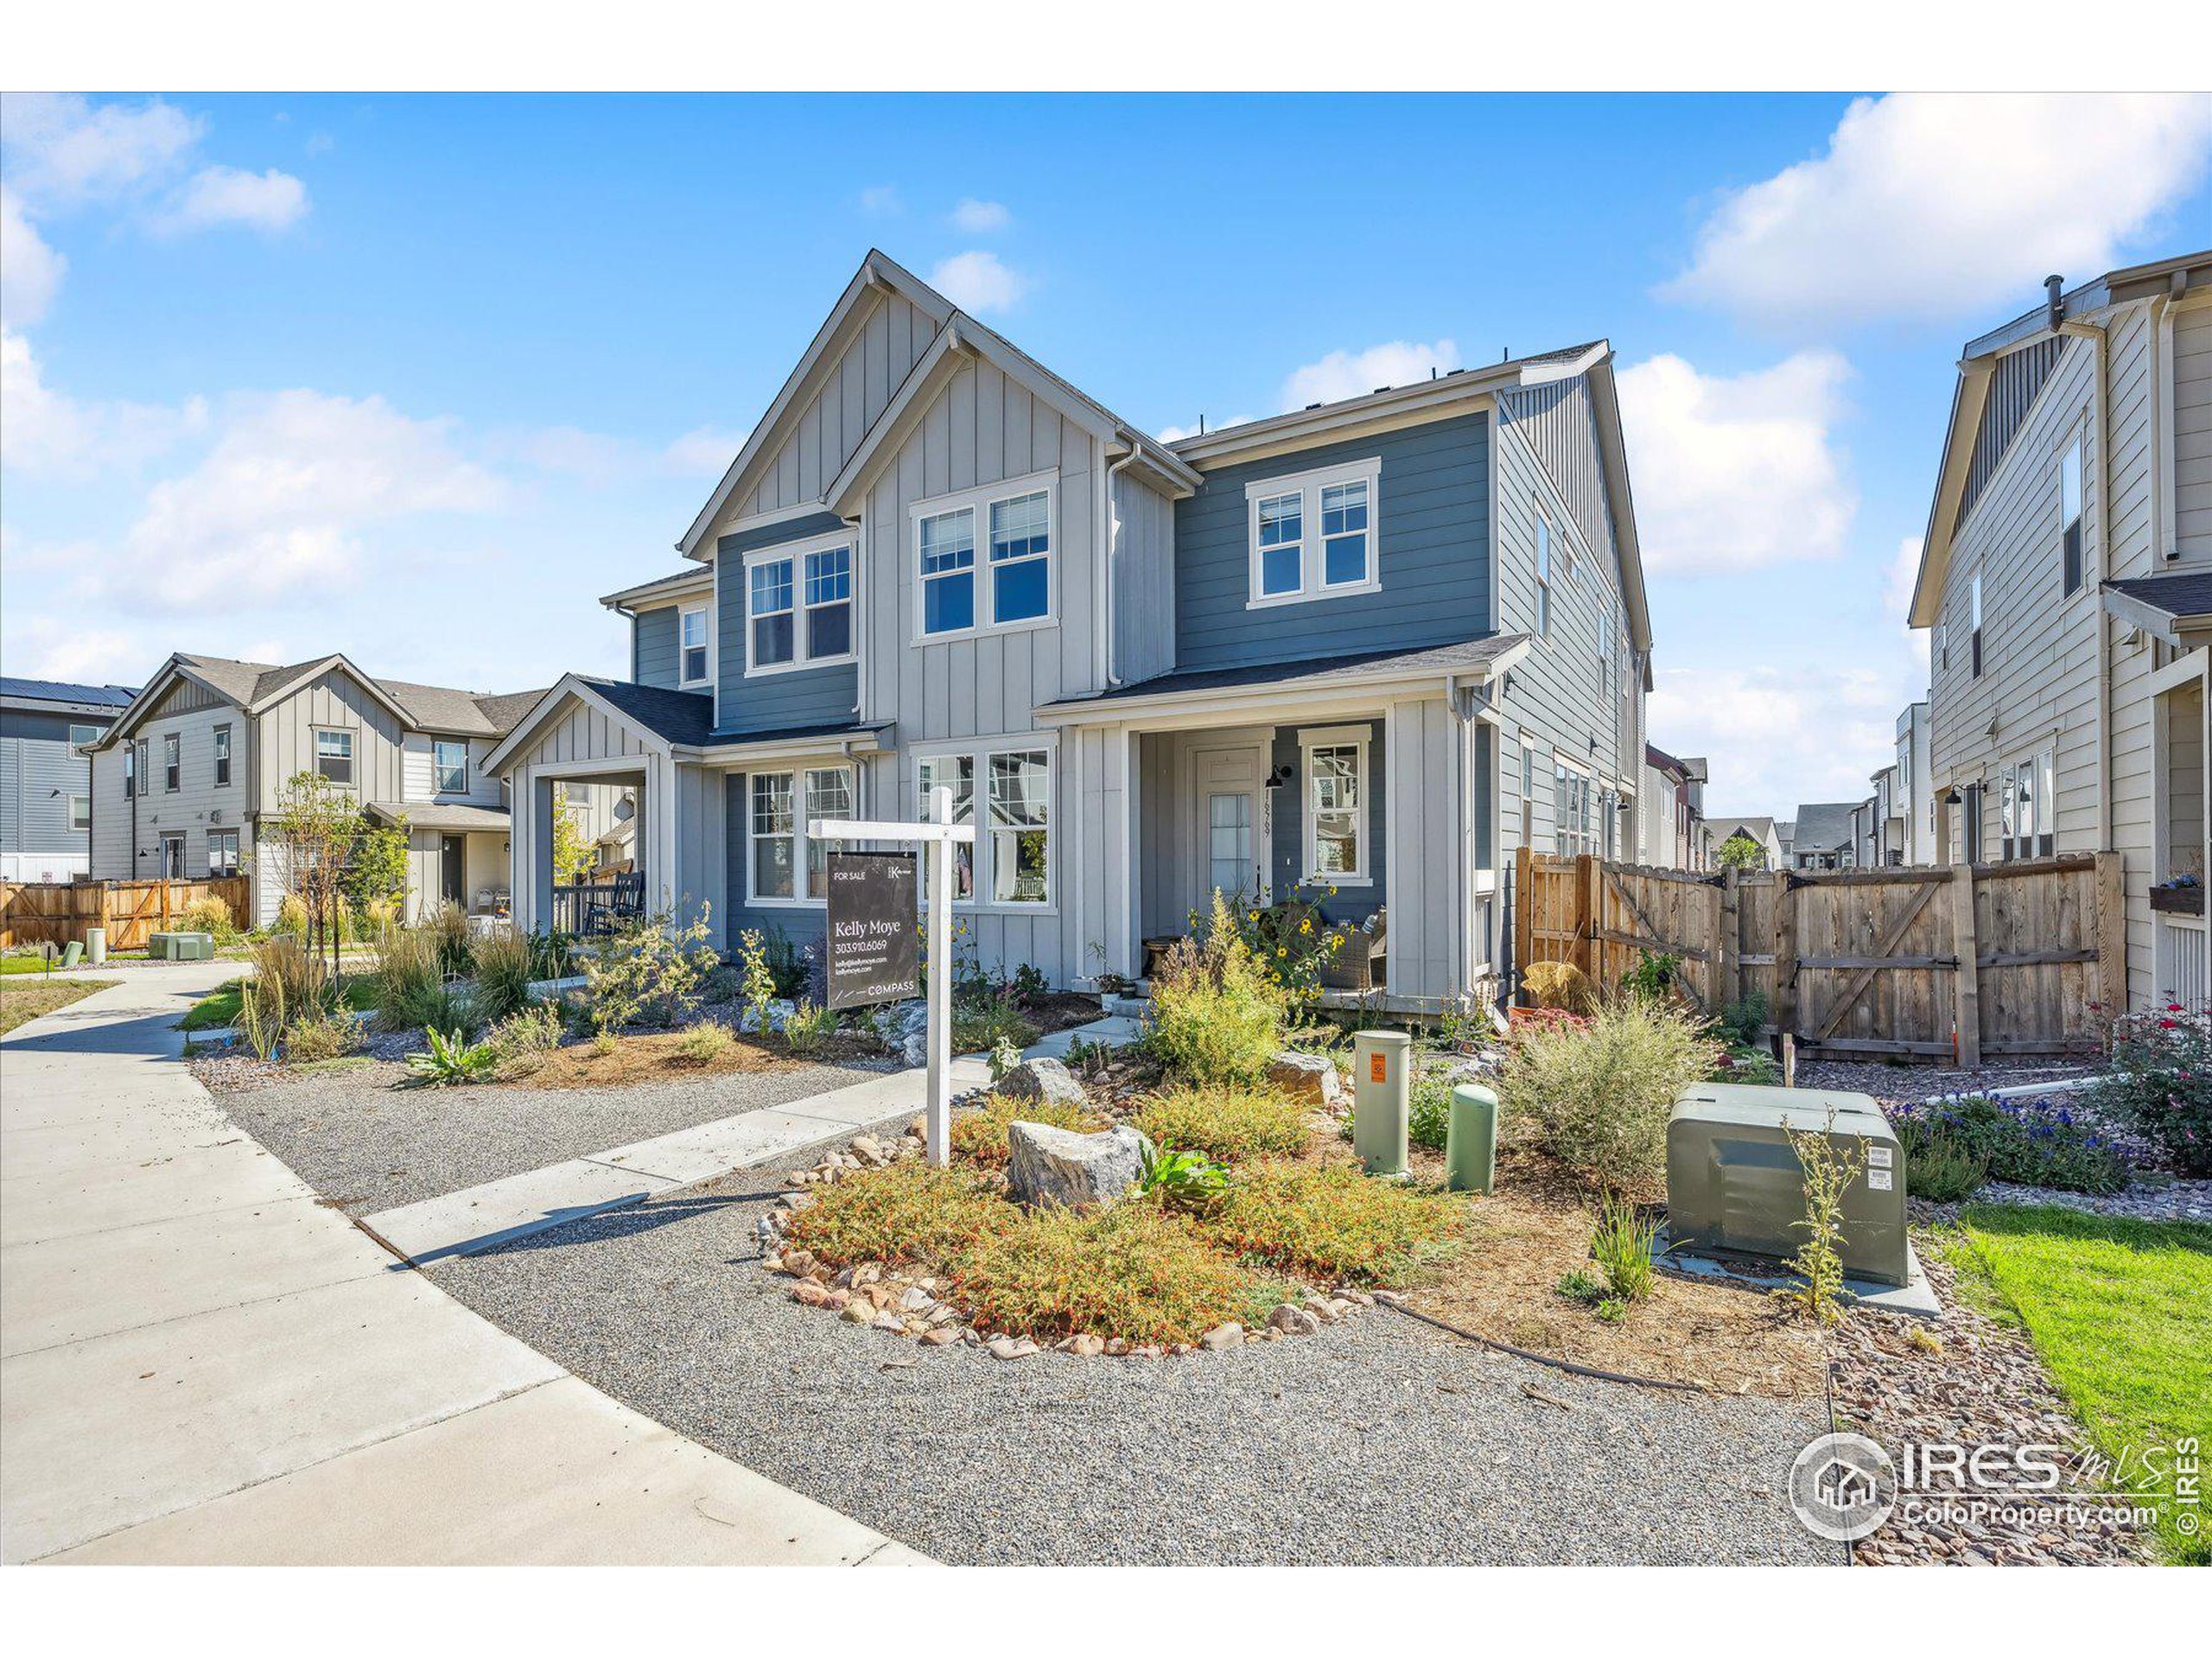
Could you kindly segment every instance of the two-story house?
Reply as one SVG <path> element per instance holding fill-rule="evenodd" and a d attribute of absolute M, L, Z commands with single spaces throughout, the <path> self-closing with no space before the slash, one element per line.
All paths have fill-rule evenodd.
<path fill-rule="evenodd" d="M 1703 791 L 1708 777 L 1708 764 L 1703 757 L 1678 758 L 1646 743 L 1643 781 L 1639 788 L 1637 861 L 1653 868 L 1697 869 L 1706 868 L 1709 855 L 1703 811 Z"/>
<path fill-rule="evenodd" d="M 1935 843 L 1933 800 L 1929 786 L 1928 702 L 1923 699 L 1910 702 L 1897 716 L 1895 727 L 1894 807 L 1899 814 L 1899 861 L 1907 865 L 1925 865 L 1942 861 Z"/>
<path fill-rule="evenodd" d="M 1929 744 L 1938 858 L 1989 861 L 2110 849 L 2125 861 L 2130 1000 L 2202 1003 L 2211 995 L 2202 893 L 2207 868 L 2206 662 L 2212 635 L 2212 250 L 2107 273 L 2070 290 L 2052 276 L 2042 304 L 1967 345 L 1962 354 L 1909 622 L 1932 630 Z"/>
<path fill-rule="evenodd" d="M 0 880 L 29 882 L 65 882 L 91 869 L 91 798 L 89 764 L 82 750 L 111 725 L 136 694 L 130 687 L 43 681 L 0 677 Z"/>
<path fill-rule="evenodd" d="M 107 879 L 254 876 L 254 912 L 241 925 L 270 924 L 286 890 L 280 849 L 264 831 L 296 776 L 312 772 L 354 794 L 370 818 L 407 824 L 410 845 L 406 912 L 412 918 L 448 899 L 470 910 L 497 911 L 509 887 L 509 817 L 499 777 L 486 765 L 493 748 L 541 692 L 493 696 L 372 677 L 339 654 L 281 667 L 182 652 L 171 657 L 90 750 L 92 874 Z"/>
<path fill-rule="evenodd" d="M 1385 918 L 1387 995 L 1416 1007 L 1491 984 L 1506 941 L 1501 876 L 1516 846 L 1623 854 L 1633 842 L 1651 644 L 1609 350 L 1603 343 L 1455 373 L 1166 443 L 1141 432 L 878 252 L 869 254 L 679 545 L 686 569 L 606 597 L 632 628 L 630 680 L 567 676 L 520 721 L 489 761 L 513 785 L 518 916 L 543 918 L 551 882 L 544 818 L 556 788 L 575 779 L 621 780 L 639 791 L 639 857 L 656 905 L 710 906 L 718 942 L 772 923 L 804 941 L 823 929 L 823 845 L 807 831 L 821 817 L 914 817 L 939 785 L 979 835 L 960 858 L 956 896 L 984 963 L 1036 965 L 1057 985 L 1142 970 L 1147 943 L 1179 934 L 1215 888 L 1266 901 L 1318 892 L 1332 918 Z"/>

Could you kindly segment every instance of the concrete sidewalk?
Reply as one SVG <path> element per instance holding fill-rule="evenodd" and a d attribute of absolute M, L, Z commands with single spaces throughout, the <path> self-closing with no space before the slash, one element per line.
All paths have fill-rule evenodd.
<path fill-rule="evenodd" d="M 141 968 L 123 982 L 0 1039 L 0 1557 L 10 1561 L 303 1563 L 911 1563 L 923 1558 L 617 1404 L 404 1268 L 232 1123 L 178 1061 L 182 1038 L 170 1027 L 194 997 L 238 974 L 235 963 Z"/>

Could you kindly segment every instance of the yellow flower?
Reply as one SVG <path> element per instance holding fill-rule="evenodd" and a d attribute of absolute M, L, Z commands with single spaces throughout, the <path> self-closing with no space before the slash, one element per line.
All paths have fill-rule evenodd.
<path fill-rule="evenodd" d="M 1302 934 L 1310 934 L 1312 931 L 1312 922 L 1310 917 L 1301 918 L 1300 930 Z"/>

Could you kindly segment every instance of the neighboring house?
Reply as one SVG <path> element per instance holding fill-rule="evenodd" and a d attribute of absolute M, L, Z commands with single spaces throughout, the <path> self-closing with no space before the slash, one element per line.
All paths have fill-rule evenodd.
<path fill-rule="evenodd" d="M 2050 277 L 2044 303 L 1964 347 L 1909 621 L 1932 630 L 1929 747 L 1937 859 L 1990 861 L 2112 849 L 2124 857 L 2131 1001 L 2203 1002 L 2211 994 L 2201 885 L 2206 873 L 2206 646 L 2212 642 L 2212 250 L 2107 273 L 2069 291 Z"/>
<path fill-rule="evenodd" d="M 1853 868 L 1859 864 L 1859 833 L 1865 802 L 1801 804 L 1797 808 L 1788 858 L 1788 868 L 1812 871 L 1833 870 Z"/>
<path fill-rule="evenodd" d="M 1493 983 L 1504 958 L 1504 872 L 1517 845 L 1624 855 L 1633 842 L 1651 644 L 1609 350 L 1604 343 L 1460 372 L 1165 444 L 1136 429 L 880 254 L 870 253 L 678 546 L 692 566 L 606 597 L 632 624 L 631 679 L 563 677 L 492 757 L 517 804 L 517 909 L 527 925 L 548 914 L 544 813 L 556 784 L 618 779 L 638 791 L 638 858 L 654 905 L 709 906 L 717 942 L 771 925 L 804 942 L 823 929 L 823 845 L 806 828 L 820 817 L 914 818 L 932 786 L 946 786 L 980 836 L 959 863 L 957 902 L 985 964 L 1033 963 L 1058 985 L 1142 971 L 1147 942 L 1175 936 L 1215 887 L 1270 900 L 1325 886 L 1325 914 L 1356 923 L 1385 911 L 1387 992 L 1426 1005 Z"/>
<path fill-rule="evenodd" d="M 1943 861 L 1935 839 L 1934 803 L 1929 781 L 1929 704 L 1924 699 L 1908 705 L 1897 718 L 1894 772 L 1894 804 L 1900 826 L 1899 861 L 1907 865 L 1926 865 Z"/>
<path fill-rule="evenodd" d="M 1702 757 L 1676 759 L 1647 742 L 1640 795 L 1638 861 L 1650 867 L 1689 869 L 1708 868 L 1709 851 L 1703 817 L 1703 791 L 1707 777 L 1707 764 Z"/>
<path fill-rule="evenodd" d="M 340 654 L 281 667 L 183 652 L 172 657 L 92 749 L 93 874 L 105 878 L 255 876 L 253 914 L 240 925 L 268 925 L 286 891 L 282 850 L 266 832 L 292 778 L 313 772 L 352 791 L 372 819 L 409 825 L 407 914 L 413 918 L 449 899 L 470 911 L 497 911 L 509 886 L 509 818 L 500 780 L 485 764 L 493 747 L 540 692 L 493 696 L 371 677 Z"/>
<path fill-rule="evenodd" d="M 1788 868 L 1786 846 L 1777 833 L 1777 821 L 1770 817 L 1757 816 L 1732 817 L 1718 817 L 1707 819 L 1707 836 L 1709 868 L 1721 868 L 1720 849 L 1736 836 L 1746 836 L 1759 847 L 1761 857 L 1756 868 L 1775 869 Z"/>
<path fill-rule="evenodd" d="M 1796 827 L 1795 820 L 1774 820 L 1772 826 L 1773 834 L 1779 850 L 1779 859 L 1777 868 L 1789 868 L 1794 853 Z"/>
<path fill-rule="evenodd" d="M 91 872 L 91 770 L 81 747 L 97 740 L 135 696 L 132 688 L 0 677 L 0 880 L 29 882 L 66 882 Z"/>

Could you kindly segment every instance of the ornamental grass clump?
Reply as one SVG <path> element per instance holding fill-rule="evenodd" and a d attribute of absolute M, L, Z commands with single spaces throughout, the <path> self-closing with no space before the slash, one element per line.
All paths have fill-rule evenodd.
<path fill-rule="evenodd" d="M 1152 976 L 1151 1010 L 1141 1044 L 1143 1052 L 1173 1077 L 1198 1084 L 1255 1084 L 1262 1080 L 1280 1048 L 1287 1010 L 1287 995 L 1243 938 L 1226 902 L 1217 891 L 1205 935 L 1185 938 L 1167 951 Z"/>
<path fill-rule="evenodd" d="M 1663 1179 L 1667 1122 L 1678 1092 L 1710 1075 L 1720 1052 L 1692 1015 L 1673 1003 L 1635 997 L 1605 999 L 1580 1022 L 1532 1022 L 1519 1028 L 1499 1076 L 1499 1094 L 1507 1113 L 1535 1124 L 1541 1144 L 1589 1190 L 1605 1196 L 1634 1199 L 1655 1195 Z"/>
<path fill-rule="evenodd" d="M 490 1023 L 503 1020 L 524 1008 L 530 1001 L 529 988 L 535 977 L 531 942 L 510 928 L 478 941 L 474 947 L 474 1001 L 480 1016 Z"/>
<path fill-rule="evenodd" d="M 1465 1201 L 1366 1177 L 1356 1166 L 1268 1161 L 1234 1170 L 1224 1192 L 1205 1211 L 1198 1224 L 1217 1246 L 1253 1262 L 1336 1281 L 1402 1282 L 1420 1267 L 1451 1255 L 1459 1245 L 1465 1217 Z"/>
<path fill-rule="evenodd" d="M 995 1094 L 986 1096 L 978 1109 L 957 1115 L 951 1125 L 950 1152 L 954 1160 L 985 1169 L 1003 1169 L 1009 1160 L 1008 1126 L 1018 1120 L 1088 1134 L 1112 1127 L 1109 1120 L 1099 1113 L 1070 1103 L 1042 1098 L 1021 1100 Z"/>
<path fill-rule="evenodd" d="M 957 1295 L 978 1328 L 1051 1341 L 1084 1333 L 1145 1344 L 1187 1344 L 1228 1320 L 1258 1324 L 1274 1293 L 1248 1271 L 1210 1249 L 1192 1224 L 1148 1202 L 1128 1200 L 1089 1213 L 1048 1207 L 1022 1216 L 1016 1224 L 977 1236 L 951 1268 Z"/>
<path fill-rule="evenodd" d="M 1185 1084 L 1169 1088 L 1147 1100 L 1135 1120 L 1137 1128 L 1160 1146 L 1200 1152 L 1224 1162 L 1234 1163 L 1263 1157 L 1293 1155 L 1304 1147 L 1308 1136 L 1306 1108 L 1271 1089 L 1236 1086 L 1199 1088 Z"/>
<path fill-rule="evenodd" d="M 905 1161 L 855 1174 L 817 1190 L 813 1204 L 794 1214 L 784 1230 L 789 1245 L 807 1249 L 834 1268 L 864 1262 L 950 1266 L 980 1241 L 1018 1224 L 1022 1212 L 1000 1195 L 987 1175 L 972 1168 L 940 1169 L 918 1161 Z"/>

